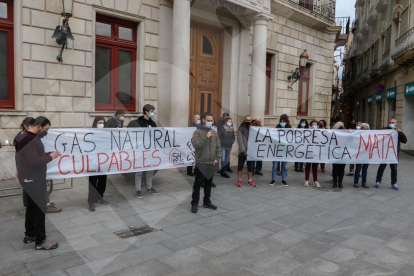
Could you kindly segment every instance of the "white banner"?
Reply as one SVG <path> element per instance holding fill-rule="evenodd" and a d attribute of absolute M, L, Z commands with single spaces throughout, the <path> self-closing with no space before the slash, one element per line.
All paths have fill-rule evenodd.
<path fill-rule="evenodd" d="M 112 129 L 50 129 L 47 136 L 42 139 L 46 152 L 59 151 L 61 155 L 48 164 L 47 179 L 56 179 L 80 177 L 92 175 L 103 175 L 165 169 L 190 166 L 194 164 L 194 149 L 191 140 L 195 128 L 134 128 Z"/>
<path fill-rule="evenodd" d="M 340 130 L 320 129 L 316 130 L 306 129 L 266 128 L 260 127 L 250 127 L 248 146 L 248 161 L 281 161 L 294 162 L 317 163 L 360 164 L 369 164 L 398 163 L 398 134 L 396 130 L 355 130 L 351 131 L 347 130 Z"/>

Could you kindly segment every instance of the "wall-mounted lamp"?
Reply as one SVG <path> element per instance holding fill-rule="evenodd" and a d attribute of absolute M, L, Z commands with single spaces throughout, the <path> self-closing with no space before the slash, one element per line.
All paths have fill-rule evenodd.
<path fill-rule="evenodd" d="M 293 84 L 298 81 L 301 77 L 303 72 L 303 69 L 306 67 L 308 59 L 309 59 L 309 55 L 307 54 L 307 50 L 305 49 L 303 53 L 300 56 L 299 64 L 299 68 L 296 68 L 296 70 L 291 72 L 292 74 L 288 76 L 288 80 L 290 81 L 293 80 L 293 81 L 289 86 L 288 84 L 288 89 L 292 89 Z"/>
<path fill-rule="evenodd" d="M 63 62 L 63 58 L 62 55 L 65 48 L 65 46 L 67 50 L 68 43 L 68 39 L 74 40 L 74 38 L 71 32 L 69 25 L 69 18 L 72 17 L 73 11 L 73 0 L 59 0 L 60 8 L 61 10 L 61 14 L 64 18 L 62 24 L 57 26 L 53 35 L 52 38 L 56 38 L 56 42 L 60 45 L 62 45 L 59 55 L 57 56 L 57 60 L 61 63 Z"/>

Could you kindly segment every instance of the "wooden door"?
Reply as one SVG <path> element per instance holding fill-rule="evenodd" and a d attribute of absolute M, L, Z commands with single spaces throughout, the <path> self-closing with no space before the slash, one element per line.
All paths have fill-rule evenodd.
<path fill-rule="evenodd" d="M 192 122 L 195 114 L 201 114 L 205 112 L 211 112 L 217 121 L 221 115 L 221 91 L 222 69 L 222 48 L 223 34 L 222 30 L 196 23 L 191 23 L 190 55 L 190 91 L 189 122 Z"/>

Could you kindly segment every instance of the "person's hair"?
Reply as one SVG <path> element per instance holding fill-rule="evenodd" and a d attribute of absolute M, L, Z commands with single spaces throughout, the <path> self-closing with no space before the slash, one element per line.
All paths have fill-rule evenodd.
<path fill-rule="evenodd" d="M 207 112 L 206 112 L 201 115 L 201 119 L 206 119 L 207 116 L 209 116 L 213 117 L 213 120 L 214 120 L 214 116 L 211 114 L 213 113 Z"/>
<path fill-rule="evenodd" d="M 344 127 L 344 124 L 342 122 L 339 122 L 335 123 L 335 124 L 332 129 L 339 129 L 341 126 Z"/>
<path fill-rule="evenodd" d="M 290 123 L 289 119 L 287 118 L 289 117 L 280 117 L 279 122 L 280 123 L 282 121 L 286 122 L 287 125 L 291 124 Z"/>
<path fill-rule="evenodd" d="M 119 115 L 125 114 L 125 110 L 121 109 L 116 110 L 115 116 L 116 114 L 116 116 Z"/>
<path fill-rule="evenodd" d="M 232 120 L 232 118 L 228 117 L 224 122 L 226 123 L 230 120 Z"/>
<path fill-rule="evenodd" d="M 104 117 L 100 116 L 97 117 L 96 116 L 93 122 L 92 127 L 93 128 L 97 128 L 97 125 L 99 121 L 103 120 L 105 124 L 105 120 Z"/>
<path fill-rule="evenodd" d="M 281 119 L 285 120 L 289 120 L 289 116 L 286 114 L 282 114 L 280 117 L 280 121 Z"/>
<path fill-rule="evenodd" d="M 35 120 L 30 122 L 30 125 L 33 126 L 41 125 L 41 127 L 45 127 L 46 125 L 50 125 L 51 127 L 51 123 L 50 120 L 43 116 L 40 116 L 35 119 Z"/>
<path fill-rule="evenodd" d="M 312 126 L 313 123 L 316 123 L 318 126 L 318 121 L 314 120 L 311 120 L 309 124 L 309 126 Z"/>
<path fill-rule="evenodd" d="M 361 125 L 361 129 L 368 130 L 370 130 L 370 125 L 367 123 L 362 123 Z"/>
<path fill-rule="evenodd" d="M 229 117 L 229 113 L 226 112 L 222 114 L 222 117 L 226 116 Z"/>
<path fill-rule="evenodd" d="M 201 116 L 197 114 L 196 113 L 193 117 L 193 119 L 196 119 L 196 116 Z"/>
<path fill-rule="evenodd" d="M 33 123 L 35 119 L 31 117 L 26 117 L 22 122 L 20 126 L 21 131 L 22 130 L 25 130 L 26 128 L 27 127 L 32 124 L 31 123 L 32 121 Z"/>
<path fill-rule="evenodd" d="M 252 118 L 252 116 L 250 115 L 246 115 L 244 118 L 245 121 L 247 118 L 248 117 Z"/>
<path fill-rule="evenodd" d="M 352 129 L 356 129 L 356 122 L 355 121 L 351 121 L 350 126 L 349 128 Z"/>
<path fill-rule="evenodd" d="M 394 120 L 397 122 L 399 121 L 394 117 L 393 117 L 389 119 L 389 121 Z"/>
<path fill-rule="evenodd" d="M 298 125 L 298 128 L 301 128 L 301 123 L 304 122 L 305 122 L 306 126 L 305 124 L 305 128 L 309 128 L 309 124 L 307 120 L 308 119 L 301 119 Z"/>
<path fill-rule="evenodd" d="M 253 126 L 261 126 L 261 122 L 258 120 L 254 120 L 252 123 Z"/>
<path fill-rule="evenodd" d="M 322 122 L 324 127 L 326 128 L 327 126 L 327 122 L 325 120 L 321 120 L 317 123 Z"/>
<path fill-rule="evenodd" d="M 155 110 L 155 107 L 154 106 L 150 104 L 146 104 L 145 106 L 144 104 L 143 111 L 144 115 L 147 111 L 149 112 L 151 110 Z"/>

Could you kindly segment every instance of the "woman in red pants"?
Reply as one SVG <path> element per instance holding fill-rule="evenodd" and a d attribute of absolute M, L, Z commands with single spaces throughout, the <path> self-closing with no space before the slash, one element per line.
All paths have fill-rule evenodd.
<path fill-rule="evenodd" d="M 306 163 L 305 172 L 305 181 L 304 186 L 307 187 L 309 186 L 309 180 L 311 167 L 312 169 L 313 179 L 314 183 L 313 185 L 318 188 L 320 188 L 321 187 L 318 181 L 318 175 L 317 171 L 319 163 Z M 310 127 L 315 130 L 318 129 L 318 123 L 316 120 L 312 120 L 310 123 Z"/>

